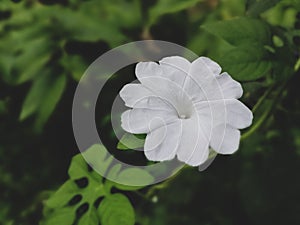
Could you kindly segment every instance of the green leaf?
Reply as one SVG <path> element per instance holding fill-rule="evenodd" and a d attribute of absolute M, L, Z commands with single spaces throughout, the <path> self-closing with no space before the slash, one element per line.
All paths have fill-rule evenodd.
<path fill-rule="evenodd" d="M 300 10 L 300 2 L 297 0 L 282 0 L 283 3 L 288 4 L 289 4 L 294 8 L 298 10 Z"/>
<path fill-rule="evenodd" d="M 48 201 L 50 201 L 51 207 L 55 207 L 62 206 L 61 204 L 56 206 L 52 204 L 55 198 L 56 197 L 60 197 L 62 193 L 68 194 L 73 194 L 77 193 L 82 195 L 82 202 L 93 203 L 98 197 L 106 195 L 104 191 L 104 186 L 102 182 L 102 177 L 92 171 L 88 171 L 88 166 L 83 157 L 80 154 L 73 157 L 68 173 L 69 173 L 71 180 L 67 181 L 58 191 L 58 192 L 53 195 Z M 83 178 L 87 178 L 87 182 L 86 186 L 79 187 L 73 182 L 79 180 Z"/>
<path fill-rule="evenodd" d="M 78 225 L 98 225 L 99 223 L 98 215 L 97 214 L 96 208 L 90 205 L 90 209 L 79 219 Z"/>
<path fill-rule="evenodd" d="M 12 54 L 0 54 L 0 65 L 1 79 L 2 79 L 6 82 L 10 84 L 13 84 L 14 82 L 14 78 L 12 78 L 11 74 L 11 70 L 13 66 L 14 60 L 14 58 Z M 6 51 L 2 49 L 4 48 L 0 48 L 1 53 L 2 52 L 6 52 Z"/>
<path fill-rule="evenodd" d="M 5 81 L 11 84 L 17 85 L 27 81 L 31 79 L 40 74 L 45 65 L 51 57 L 51 53 L 54 46 L 53 42 L 49 40 L 47 26 L 44 24 L 38 23 L 34 26 L 28 26 L 25 30 L 24 28 L 16 30 L 13 29 L 3 35 L 2 36 L 0 44 L 0 56 L 1 60 L 5 60 L 6 65 L 1 65 L 1 69 L 4 74 Z"/>
<path fill-rule="evenodd" d="M 124 185 L 116 183 L 113 183 L 112 186 L 113 186 L 120 190 L 127 191 L 134 191 L 139 190 L 146 187 L 147 186 L 136 186 Z"/>
<path fill-rule="evenodd" d="M 45 73 L 40 75 L 41 76 L 35 79 L 33 84 L 23 104 L 19 119 L 22 121 L 24 120 L 33 114 L 36 114 L 35 127 L 37 130 L 41 130 L 41 129 L 47 120 L 54 110 L 56 105 L 60 99 L 61 96 L 65 88 L 66 82 L 66 77 L 62 75 L 58 76 L 54 76 L 50 71 L 45 71 Z"/>
<path fill-rule="evenodd" d="M 107 151 L 105 147 L 102 145 L 96 144 L 92 146 L 87 150 L 82 153 L 82 154 L 87 163 L 92 166 L 95 171 L 101 174 L 105 174 L 113 159 L 113 157 L 111 156 L 107 156 Z"/>
<path fill-rule="evenodd" d="M 78 154 L 74 156 L 71 161 L 71 164 L 68 170 L 68 174 L 71 179 L 75 180 L 85 176 L 89 173 L 87 173 L 88 169 L 88 165 L 84 158 L 83 158 L 82 154 Z"/>
<path fill-rule="evenodd" d="M 72 225 L 75 217 L 74 212 L 70 210 L 67 208 L 62 208 L 62 209 L 54 211 L 51 215 L 51 216 L 48 217 L 41 222 L 40 225 L 52 225 L 56 224 L 59 225 L 59 224 L 64 225 Z"/>
<path fill-rule="evenodd" d="M 257 16 L 262 13 L 271 8 L 281 1 L 282 0 L 248 0 L 247 9 L 247 14 L 248 14 L 252 16 Z"/>
<path fill-rule="evenodd" d="M 88 67 L 87 63 L 85 61 L 82 56 L 78 55 L 72 55 L 64 54 L 64 55 L 60 60 L 61 65 L 69 72 L 76 81 L 79 81 L 83 75 L 85 71 Z"/>
<path fill-rule="evenodd" d="M 35 127 L 37 130 L 41 130 L 44 125 L 47 121 L 50 116 L 55 109 L 55 108 L 61 97 L 65 89 L 67 79 L 65 75 L 60 75 L 59 77 L 55 78 L 48 83 L 48 87 L 46 93 L 45 91 L 44 97 L 37 111 L 37 117 L 35 123 Z"/>
<path fill-rule="evenodd" d="M 69 170 L 69 174 L 71 179 L 64 183 L 59 190 L 52 195 L 45 203 L 45 207 L 46 207 L 44 211 L 45 219 L 42 225 L 47 224 L 54 221 L 63 221 L 59 212 L 63 211 L 70 219 L 64 223 L 58 223 L 56 224 L 72 225 L 75 220 L 78 220 L 78 225 L 98 225 L 98 220 L 96 208 L 94 206 L 95 201 L 100 197 L 107 195 L 105 191 L 104 186 L 102 182 L 102 177 L 97 174 L 93 171 L 88 171 L 88 166 L 85 160 L 80 153 L 73 157 Z M 79 218 L 76 217 L 78 211 L 82 206 L 87 206 L 86 212 Z M 79 198 L 76 202 L 71 203 L 74 198 Z"/>
<path fill-rule="evenodd" d="M 270 71 L 272 64 L 267 51 L 263 47 L 248 45 L 250 46 L 237 47 L 229 51 L 224 53 L 224 55 L 220 58 L 219 62 L 222 66 L 223 70 L 226 71 L 236 79 L 240 81 L 248 81 L 257 79 L 263 77 L 266 73 Z"/>
<path fill-rule="evenodd" d="M 101 204 L 98 210 L 99 217 L 102 225 L 134 225 L 135 221 L 134 209 L 133 208 L 130 202 L 127 197 L 122 194 L 114 194 L 105 198 Z"/>
<path fill-rule="evenodd" d="M 44 38 L 37 38 L 33 40 L 27 41 L 25 46 L 24 46 L 19 50 L 23 53 L 18 56 L 17 56 L 14 64 L 14 68 L 16 68 L 16 71 L 11 71 L 14 72 L 19 75 L 18 76 L 16 80 L 15 78 L 15 84 L 20 84 L 25 82 L 35 77 L 36 76 L 41 74 L 46 63 L 50 60 L 51 54 L 49 54 L 49 51 L 51 51 L 51 47 L 48 39 L 43 37 Z"/>
<path fill-rule="evenodd" d="M 260 20 L 249 18 L 238 18 L 234 19 L 210 23 L 202 26 L 205 30 L 217 36 L 234 46 L 237 46 L 251 44 L 249 45 L 257 44 L 266 45 L 272 43 L 272 39 L 270 30 L 268 25 Z"/>
<path fill-rule="evenodd" d="M 78 189 L 76 185 L 73 181 L 69 180 L 68 180 L 45 202 L 45 205 L 50 208 L 59 208 L 67 205 L 67 204 L 72 198 L 72 197 L 76 195 L 78 191 Z"/>
<path fill-rule="evenodd" d="M 274 67 L 273 73 L 274 77 L 277 81 L 281 81 L 288 80 L 294 73 L 294 67 L 296 63 L 296 58 L 290 57 L 293 53 L 293 49 L 289 49 L 289 47 L 287 46 L 282 46 L 284 47 L 276 48 L 276 54 L 274 54 L 273 61 L 273 69 Z"/>
<path fill-rule="evenodd" d="M 117 164 L 115 165 L 109 170 L 108 175 L 109 178 L 113 179 L 117 178 L 118 175 L 122 167 L 122 166 L 121 164 Z"/>
<path fill-rule="evenodd" d="M 132 149 L 136 149 L 144 146 L 145 138 L 143 135 L 143 139 L 142 139 L 135 135 L 133 134 L 127 133 L 123 135 L 123 136 L 119 142 L 117 146 L 118 149 L 123 150 Z"/>
<path fill-rule="evenodd" d="M 138 190 L 145 187 L 147 184 L 151 184 L 153 181 L 153 177 L 148 171 L 138 168 L 129 168 L 121 170 L 122 167 L 121 164 L 115 164 L 109 171 L 107 177 L 110 180 L 106 180 L 105 184 L 105 188 L 109 191 L 112 186 L 113 186 L 120 190 L 131 191 Z M 119 182 L 123 183 L 129 183 L 133 185 L 126 185 L 118 183 Z M 140 186 L 136 185 L 142 182 L 146 185 Z M 117 180 L 118 182 L 113 182 L 112 180 Z"/>
<path fill-rule="evenodd" d="M 153 6 L 149 11 L 149 18 L 148 25 L 150 26 L 156 23 L 158 19 L 162 16 L 166 14 L 175 13 L 191 7 L 197 4 L 198 3 L 204 1 L 202 0 L 188 0 L 184 1 L 180 0 L 159 0 L 161 1 L 157 1 L 156 5 Z"/>
<path fill-rule="evenodd" d="M 117 184 L 115 184 L 116 187 L 122 190 L 132 190 L 134 189 L 134 186 L 137 186 L 141 188 L 140 184 L 143 183 L 144 185 L 145 186 L 151 184 L 154 180 L 153 176 L 150 175 L 148 171 L 145 170 L 140 168 L 129 168 L 121 171 L 118 175 L 117 179 L 122 183 L 126 183 L 130 184 L 130 186 Z M 127 189 L 126 186 L 129 188 Z M 138 189 L 140 188 L 135 188 Z"/>
<path fill-rule="evenodd" d="M 88 42 L 95 42 L 100 40 L 105 41 L 111 45 L 109 46 L 115 46 L 120 44 L 127 40 L 127 37 L 122 33 L 122 28 L 129 27 L 131 28 L 141 23 L 141 16 L 139 2 L 137 1 L 126 2 L 122 1 L 115 1 L 113 4 L 109 1 L 90 1 L 88 2 L 80 3 L 80 7 L 74 9 L 70 9 L 58 7 L 53 7 L 45 10 L 48 15 L 54 18 L 57 23 L 59 28 L 59 32 L 63 31 L 66 36 L 76 40 Z M 56 13 L 52 13 L 54 9 Z"/>
<path fill-rule="evenodd" d="M 107 170 L 111 164 L 112 160 L 113 160 L 113 156 L 107 157 L 107 151 L 103 145 L 95 144 L 89 148 L 89 149 L 82 153 L 83 157 L 79 156 L 75 156 L 72 161 L 76 160 L 71 166 L 69 170 L 69 175 L 74 179 L 80 178 L 84 173 L 85 169 L 81 169 L 85 166 L 84 160 L 95 169 L 94 173 L 96 174 L 100 173 L 101 174 L 105 174 L 107 172 L 107 177 L 109 179 L 116 180 L 118 183 L 113 182 L 111 181 L 107 181 L 109 187 L 108 188 L 112 185 L 121 190 L 137 190 L 143 188 L 145 185 L 153 183 L 153 178 L 151 174 L 147 171 L 139 168 L 130 168 L 121 170 L 121 164 L 116 164 L 108 171 Z M 120 183 L 128 183 L 129 185 L 118 184 Z M 140 186 L 141 183 L 146 184 L 143 186 Z"/>
<path fill-rule="evenodd" d="M 105 21 L 101 20 L 100 13 L 97 17 L 96 15 L 92 16 L 90 14 L 94 14 L 95 9 L 90 12 L 91 13 L 84 12 L 84 9 L 80 9 L 77 13 L 71 10 L 64 9 L 59 11 L 61 12 L 55 15 L 55 17 L 61 29 L 74 39 L 76 40 L 93 42 L 101 40 L 108 41 L 109 43 L 116 44 L 120 43 L 125 40 L 125 36 L 115 27 L 108 23 L 105 23 Z"/>

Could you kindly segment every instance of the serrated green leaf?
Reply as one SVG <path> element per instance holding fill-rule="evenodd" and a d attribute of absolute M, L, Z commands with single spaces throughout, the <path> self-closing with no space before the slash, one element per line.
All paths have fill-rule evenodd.
<path fill-rule="evenodd" d="M 136 149 L 144 146 L 144 144 L 145 140 L 137 137 L 136 135 L 128 133 L 127 133 L 123 135 L 123 136 L 119 142 L 117 146 L 118 149 L 123 150 L 132 149 Z"/>
<path fill-rule="evenodd" d="M 114 194 L 105 198 L 102 202 L 98 210 L 98 214 L 102 225 L 134 225 L 135 221 L 134 209 L 133 208 L 130 202 L 127 197 L 121 194 Z"/>
<path fill-rule="evenodd" d="M 269 72 L 272 66 L 272 63 L 268 55 L 268 52 L 261 46 L 245 46 L 241 47 L 237 47 L 229 51 L 224 53 L 223 57 L 220 58 L 219 62 L 222 66 L 223 70 L 229 73 L 231 76 L 240 81 L 248 81 L 257 79 L 263 77 L 268 72 Z"/>
<path fill-rule="evenodd" d="M 148 25 L 150 26 L 154 24 L 159 18 L 160 17 L 166 14 L 179 12 L 180 11 L 191 7 L 202 1 L 203 0 L 188 0 L 184 1 L 178 0 L 159 0 L 149 11 L 149 20 Z"/>
<path fill-rule="evenodd" d="M 247 18 L 237 18 L 235 19 L 209 23 L 202 26 L 205 30 L 221 38 L 230 44 L 234 46 L 249 45 L 257 44 L 266 45 L 272 43 L 272 39 L 270 30 L 268 25 L 262 21 L 257 19 Z"/>

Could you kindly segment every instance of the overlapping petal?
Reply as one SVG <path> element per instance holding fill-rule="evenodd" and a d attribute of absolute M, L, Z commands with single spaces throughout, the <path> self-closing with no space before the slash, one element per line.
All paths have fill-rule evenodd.
<path fill-rule="evenodd" d="M 140 109 L 133 108 L 135 109 L 128 110 L 123 113 L 121 117 L 121 125 L 124 130 L 130 133 L 141 134 L 148 133 L 153 129 L 170 124 L 176 121 L 178 118 L 176 113 L 172 111 L 167 112 L 162 110 Z"/>
<path fill-rule="evenodd" d="M 203 125 L 205 124 L 206 128 L 212 129 L 214 127 L 225 123 L 230 125 L 238 129 L 242 129 L 247 127 L 251 125 L 253 117 L 251 110 L 244 105 L 244 104 L 239 101 L 235 99 L 225 99 L 221 100 L 207 101 L 199 102 L 194 104 L 197 112 Z"/>
<path fill-rule="evenodd" d="M 180 143 L 182 131 L 182 125 L 180 121 L 176 122 L 168 125 L 155 129 L 150 133 L 147 136 L 145 142 L 144 151 L 147 158 L 152 161 L 161 161 L 170 160 L 174 158 L 176 154 L 179 143 Z"/>
<path fill-rule="evenodd" d="M 182 135 L 180 140 L 180 144 L 177 151 L 177 156 L 180 161 L 184 162 L 189 165 L 194 166 L 198 166 L 206 161 L 208 157 L 209 153 L 209 142 L 204 133 L 199 123 L 201 123 L 200 122 L 197 117 L 193 117 L 191 118 L 186 120 L 182 120 Z"/>
<path fill-rule="evenodd" d="M 157 63 L 153 62 L 142 62 L 138 63 L 135 70 L 136 76 L 139 80 L 146 77 L 160 76 L 164 74 L 163 73 L 162 69 Z"/>
<path fill-rule="evenodd" d="M 238 129 L 234 128 L 229 125 L 225 124 L 222 124 L 212 129 L 212 135 L 210 141 L 210 145 L 213 149 L 215 151 L 220 154 L 232 154 L 236 151 L 238 150 L 240 138 L 240 132 Z"/>
<path fill-rule="evenodd" d="M 164 78 L 165 77 L 176 83 L 181 87 L 183 87 L 186 79 L 187 78 L 189 69 L 191 64 L 189 61 L 182 57 L 177 56 L 173 56 L 171 57 L 166 57 L 159 61 L 159 63 L 162 69 Z"/>
<path fill-rule="evenodd" d="M 126 106 L 133 108 L 140 108 L 156 110 L 169 111 L 173 110 L 171 105 L 168 103 L 168 99 L 164 98 L 166 97 L 161 98 L 155 94 L 147 88 L 140 84 L 128 84 L 124 86 L 120 92 L 120 96 L 124 101 Z"/>
<path fill-rule="evenodd" d="M 221 71 L 221 69 L 219 65 L 211 60 L 205 57 L 199 57 L 199 58 L 192 62 L 191 67 L 189 71 L 189 74 L 200 88 L 205 95 L 205 100 L 208 101 L 220 99 L 224 99 L 223 91 L 222 90 L 220 85 L 216 78 L 219 74 Z M 200 98 L 199 98 L 194 101 L 203 101 L 203 99 L 201 95 Z"/>
<path fill-rule="evenodd" d="M 225 72 L 226 73 L 222 73 L 219 77 L 218 75 L 216 78 L 222 91 L 223 95 L 224 98 L 227 99 L 233 98 L 237 99 L 241 97 L 243 93 L 243 91 L 242 87 L 240 83 L 232 79 L 230 75 L 229 74 Z"/>
<path fill-rule="evenodd" d="M 147 77 L 140 79 L 141 83 L 150 90 L 157 96 L 162 99 L 170 105 L 177 113 L 179 115 L 186 111 L 191 111 L 192 109 L 192 104 L 190 104 L 191 100 L 187 93 L 176 83 L 166 78 L 153 76 L 154 77 Z"/>

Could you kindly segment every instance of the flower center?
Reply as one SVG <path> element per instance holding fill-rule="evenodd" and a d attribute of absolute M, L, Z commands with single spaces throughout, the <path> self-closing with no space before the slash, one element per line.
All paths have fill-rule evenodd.
<path fill-rule="evenodd" d="M 180 117 L 178 118 L 183 119 L 187 119 L 189 117 L 183 114 L 178 116 Z"/>
<path fill-rule="evenodd" d="M 184 101 L 180 101 L 180 105 L 179 103 L 176 107 L 177 114 L 179 119 L 183 119 L 182 120 L 191 118 L 191 117 L 193 113 L 193 106 L 191 102 L 186 100 Z"/>

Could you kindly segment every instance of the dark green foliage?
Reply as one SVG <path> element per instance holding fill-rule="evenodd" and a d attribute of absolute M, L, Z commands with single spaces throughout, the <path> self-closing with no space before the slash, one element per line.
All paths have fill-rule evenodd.
<path fill-rule="evenodd" d="M 152 1 L 130 0 L 52 0 L 0 1 L 0 181 L 1 196 L 0 207 L 0 224 L 11 225 L 119 225 L 212 224 L 234 225 L 239 224 L 252 225 L 299 224 L 299 194 L 300 182 L 298 174 L 300 162 L 299 79 L 300 59 L 300 0 L 186 0 L 160 0 Z M 71 106 L 77 83 L 90 63 L 107 50 L 125 43 L 142 39 L 161 39 L 183 45 L 198 54 L 210 57 L 220 63 L 222 69 L 241 82 L 244 89 L 243 101 L 254 113 L 253 125 L 242 133 L 242 141 L 238 153 L 229 157 L 219 156 L 208 169 L 201 173 L 195 169 L 186 169 L 178 176 L 164 182 L 147 187 L 119 184 L 104 178 L 99 174 L 107 174 L 111 179 L 129 181 L 142 180 L 149 183 L 153 181 L 152 175 L 140 169 L 123 169 L 121 164 L 113 164 L 107 150 L 119 159 L 131 160 L 138 159 L 137 165 L 146 161 L 143 155 L 132 150 L 143 146 L 145 135 L 139 136 L 125 134 L 120 141 L 116 138 L 110 125 L 110 113 L 106 113 L 118 88 L 134 77 L 133 70 L 119 71 L 101 95 L 99 106 L 101 116 L 95 115 L 100 134 L 106 147 L 98 145 L 87 146 L 88 150 L 79 155 L 73 135 L 71 124 Z"/>

